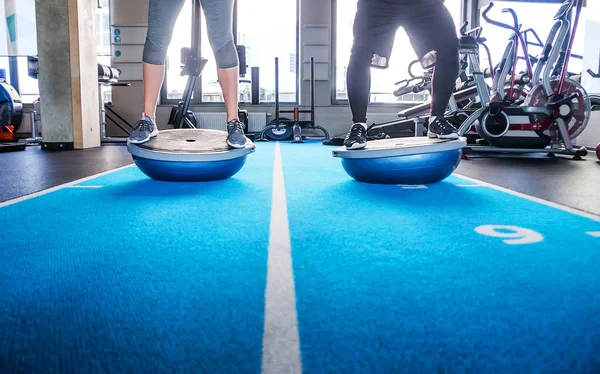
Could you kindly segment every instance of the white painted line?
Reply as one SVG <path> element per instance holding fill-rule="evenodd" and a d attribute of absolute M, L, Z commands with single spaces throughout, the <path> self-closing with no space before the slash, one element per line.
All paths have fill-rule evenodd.
<path fill-rule="evenodd" d="M 289 227 L 284 180 L 279 141 L 275 147 L 275 155 L 269 243 L 268 252 L 267 281 L 265 296 L 265 315 L 262 354 L 262 373 L 269 374 L 302 374 L 302 368 L 297 317 L 295 287 L 293 273 Z"/>
<path fill-rule="evenodd" d="M 429 188 L 425 185 L 396 185 L 404 189 L 426 189 Z"/>
<path fill-rule="evenodd" d="M 0 208 L 1 208 L 44 195 L 65 188 L 102 176 L 122 170 L 128 168 L 132 167 L 136 164 L 131 164 L 126 166 L 104 172 L 93 175 L 88 177 L 64 184 L 47 189 L 34 193 L 0 203 Z"/>
<path fill-rule="evenodd" d="M 497 190 L 506 193 L 526 199 L 535 202 L 542 204 L 570 213 L 596 221 L 600 222 L 600 216 L 587 212 L 577 209 L 569 207 L 556 203 L 543 199 L 532 196 L 512 190 L 496 185 L 489 183 L 473 178 L 458 174 L 454 174 L 457 176 L 466 180 L 480 184 Z"/>
<path fill-rule="evenodd" d="M 595 231 L 597 232 L 589 232 L 585 233 L 593 237 L 600 237 L 600 231 Z"/>
<path fill-rule="evenodd" d="M 98 189 L 103 187 L 104 186 L 94 185 L 77 185 L 73 186 L 68 186 L 64 188 L 82 189 Z"/>

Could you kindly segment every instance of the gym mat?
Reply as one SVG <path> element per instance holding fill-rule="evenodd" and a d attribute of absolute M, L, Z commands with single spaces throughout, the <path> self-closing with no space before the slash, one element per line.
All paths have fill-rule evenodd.
<path fill-rule="evenodd" d="M 25 150 L 26 146 L 27 145 L 23 143 L 12 142 L 8 143 L 0 143 L 0 153 L 9 152 L 21 151 Z"/>
<path fill-rule="evenodd" d="M 340 160 L 331 157 L 331 148 L 312 144 L 286 144 L 281 147 L 287 197 L 300 343 L 303 369 L 310 373 L 600 373 L 600 222 L 532 201 L 456 176 L 432 186 L 389 186 L 362 184 L 353 180 L 343 171 Z"/>
<path fill-rule="evenodd" d="M 279 288 L 267 305 L 296 305 L 302 368 L 307 373 L 349 372 L 388 373 L 472 372 L 499 373 L 591 373 L 600 371 L 600 244 L 600 222 L 490 187 L 477 181 L 455 176 L 433 186 L 384 186 L 361 184 L 348 177 L 329 147 L 311 141 L 304 144 L 281 143 L 283 169 L 291 242 L 295 299 L 289 300 L 290 289 Z M 279 247 L 286 231 L 269 233 L 273 176 L 274 142 L 260 143 L 243 170 L 228 181 L 195 184 L 155 182 L 132 166 L 0 209 L 0 220 L 11 224 L 10 234 L 0 237 L 0 373 L 43 372 L 80 373 L 129 372 L 256 373 L 261 372 L 267 271 L 280 263 L 267 264 L 270 233 Z M 295 347 L 271 334 L 270 344 L 277 344 L 279 354 Z M 275 312 L 270 316 L 284 321 L 274 326 L 286 328 L 292 318 Z M 288 277 L 278 269 L 278 280 Z"/>
<path fill-rule="evenodd" d="M 188 373 L 260 372 L 270 210 L 272 193 L 273 145 L 265 145 L 249 158 L 245 168 L 230 180 L 198 184 L 158 182 L 150 179 L 134 167 L 128 168 L 28 200 L 0 208 L 0 221 L 10 224 L 0 240 L 0 372 L 123 373 L 186 372 Z"/>

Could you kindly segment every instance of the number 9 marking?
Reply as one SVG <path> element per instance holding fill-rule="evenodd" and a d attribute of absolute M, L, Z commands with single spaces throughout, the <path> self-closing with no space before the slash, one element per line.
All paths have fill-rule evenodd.
<path fill-rule="evenodd" d="M 484 225 L 476 228 L 475 231 L 482 235 L 501 238 L 505 238 L 504 243 L 510 245 L 532 244 L 543 241 L 544 237 L 535 231 L 528 229 L 515 226 L 489 225 Z"/>

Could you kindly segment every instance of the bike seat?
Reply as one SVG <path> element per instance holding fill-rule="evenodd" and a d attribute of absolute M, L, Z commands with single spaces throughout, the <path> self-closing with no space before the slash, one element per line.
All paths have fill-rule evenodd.
<path fill-rule="evenodd" d="M 459 45 L 460 49 L 478 49 L 479 45 L 476 38 L 471 36 L 462 36 L 459 40 Z"/>

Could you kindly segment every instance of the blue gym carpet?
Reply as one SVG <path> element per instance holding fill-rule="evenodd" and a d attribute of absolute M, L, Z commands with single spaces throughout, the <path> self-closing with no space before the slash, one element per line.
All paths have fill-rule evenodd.
<path fill-rule="evenodd" d="M 0 204 L 0 220 L 5 226 L 0 241 L 0 373 L 493 373 L 600 373 L 600 218 L 455 175 L 438 184 L 426 186 L 367 185 L 351 180 L 331 153 L 332 148 L 310 143 L 259 143 L 243 169 L 229 180 L 205 183 L 173 183 L 153 181 L 132 166 L 23 198 Z"/>

